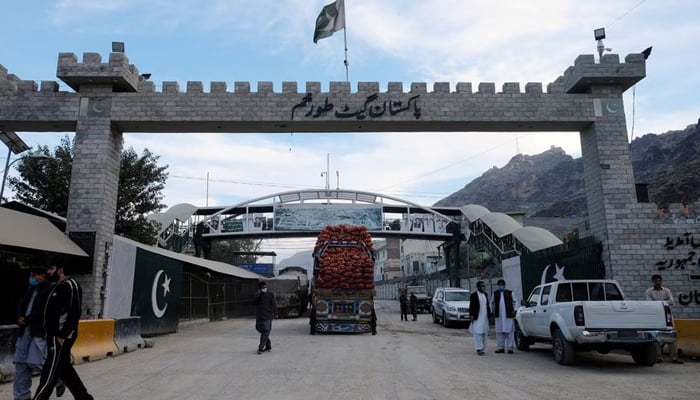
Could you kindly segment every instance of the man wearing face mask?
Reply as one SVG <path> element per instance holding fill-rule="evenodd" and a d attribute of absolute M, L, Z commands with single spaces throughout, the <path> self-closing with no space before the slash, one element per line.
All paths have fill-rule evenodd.
<path fill-rule="evenodd" d="M 53 275 L 49 274 L 46 267 L 39 266 L 30 268 L 29 286 L 18 307 L 17 322 L 19 328 L 14 357 L 15 369 L 16 373 L 13 388 L 14 400 L 20 400 L 31 399 L 32 373 L 41 371 L 47 353 L 46 332 L 44 328 L 44 309 L 52 285 L 50 281 Z M 55 388 L 59 398 L 65 391 L 65 387 L 60 381 Z"/>
<path fill-rule="evenodd" d="M 469 311 L 472 321 L 469 328 L 473 336 L 474 347 L 478 355 L 483 356 L 486 345 L 489 326 L 489 317 L 491 313 L 489 306 L 488 297 L 486 293 L 484 281 L 477 281 L 477 291 L 470 295 L 470 300 Z"/>
<path fill-rule="evenodd" d="M 267 284 L 263 281 L 258 284 L 258 290 L 255 295 L 253 303 L 257 305 L 256 320 L 256 329 L 260 334 L 260 341 L 257 352 L 259 354 L 271 350 L 271 342 L 269 337 L 272 325 L 272 319 L 276 318 L 277 310 L 274 293 L 268 291 Z"/>
<path fill-rule="evenodd" d="M 513 295 L 512 291 L 506 289 L 506 281 L 500 278 L 497 283 L 497 290 L 493 295 L 491 305 L 494 312 L 497 349 L 494 353 L 503 353 L 507 350 L 507 354 L 513 354 L 514 344 L 514 319 L 517 308 L 517 302 Z"/>

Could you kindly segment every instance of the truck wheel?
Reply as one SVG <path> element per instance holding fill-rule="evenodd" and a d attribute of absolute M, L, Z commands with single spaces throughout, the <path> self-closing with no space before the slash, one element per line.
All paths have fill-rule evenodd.
<path fill-rule="evenodd" d="M 525 351 L 529 350 L 530 344 L 530 339 L 524 335 L 517 322 L 515 322 L 515 331 L 514 338 L 516 346 L 518 350 Z"/>
<path fill-rule="evenodd" d="M 433 323 L 439 323 L 439 320 L 436 314 L 435 313 L 434 309 L 432 312 L 432 317 Z"/>
<path fill-rule="evenodd" d="M 446 314 L 443 312 L 442 318 L 443 320 L 443 324 L 445 328 L 450 328 L 452 325 L 451 321 L 450 321 L 446 318 Z"/>
<path fill-rule="evenodd" d="M 558 328 L 553 331 L 553 355 L 556 362 L 562 365 L 569 365 L 573 363 L 574 357 L 574 351 L 572 342 L 567 341 L 562 332 Z"/>
<path fill-rule="evenodd" d="M 637 348 L 632 349 L 630 352 L 635 364 L 642 366 L 650 366 L 654 365 L 657 359 L 657 349 L 655 343 L 651 343 Z"/>

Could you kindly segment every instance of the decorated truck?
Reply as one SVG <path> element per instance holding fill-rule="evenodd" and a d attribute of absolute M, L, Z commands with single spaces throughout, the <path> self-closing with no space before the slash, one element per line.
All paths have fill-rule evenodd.
<path fill-rule="evenodd" d="M 371 237 L 365 226 L 334 225 L 325 227 L 319 235 L 313 252 L 314 262 L 312 289 L 312 306 L 310 314 L 310 333 L 322 332 L 355 333 L 369 333 L 376 334 L 376 319 L 373 300 L 374 294 L 374 262 Z"/>
<path fill-rule="evenodd" d="M 274 292 L 279 318 L 301 317 L 307 311 L 309 298 L 309 281 L 306 268 L 297 266 L 292 266 L 281 269 L 277 277 L 271 278 L 265 280 L 270 291 Z"/>

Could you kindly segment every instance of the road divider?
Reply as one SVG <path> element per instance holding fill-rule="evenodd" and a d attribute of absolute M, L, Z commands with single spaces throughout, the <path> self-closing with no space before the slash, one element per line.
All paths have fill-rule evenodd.
<path fill-rule="evenodd" d="M 674 319 L 674 326 L 678 333 L 676 345 L 684 356 L 700 357 L 700 319 Z"/>
<path fill-rule="evenodd" d="M 18 325 L 0 325 L 0 382 L 7 382 L 14 379 L 15 371 L 15 367 L 13 363 L 14 354 L 18 331 Z"/>
<path fill-rule="evenodd" d="M 118 354 L 119 350 L 115 344 L 114 337 L 115 319 L 98 319 L 94 320 L 79 320 L 78 336 L 76 341 L 71 350 L 71 354 L 74 364 L 79 364 L 85 361 L 91 361 L 103 359 L 109 356 L 114 356 Z"/>
<path fill-rule="evenodd" d="M 115 319 L 114 334 L 114 341 L 120 353 L 124 353 L 134 351 L 145 347 L 144 339 L 141 336 L 141 324 L 140 317 L 136 316 L 136 317 L 123 318 Z"/>

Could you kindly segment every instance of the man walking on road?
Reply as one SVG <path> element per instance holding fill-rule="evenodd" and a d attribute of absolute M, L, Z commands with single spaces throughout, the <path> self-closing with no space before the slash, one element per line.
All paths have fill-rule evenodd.
<path fill-rule="evenodd" d="M 268 291 L 267 284 L 263 281 L 258 284 L 258 290 L 255 295 L 254 304 L 257 305 L 256 318 L 256 329 L 260 334 L 260 341 L 257 352 L 259 354 L 271 350 L 271 342 L 269 337 L 272 325 L 272 319 L 276 318 L 277 310 L 274 293 Z"/>
<path fill-rule="evenodd" d="M 412 321 L 417 321 L 417 296 L 412 291 L 409 298 L 410 307 L 413 317 Z"/>
<path fill-rule="evenodd" d="M 14 357 L 15 371 L 15 379 L 13 384 L 14 400 L 31 400 L 32 373 L 41 371 L 46 355 L 46 332 L 44 328 L 44 308 L 52 286 L 47 277 L 47 267 L 34 267 L 30 269 L 29 287 L 18 307 L 17 322 L 19 328 Z M 56 390 L 58 398 L 64 393 L 65 386 L 59 383 Z"/>
<path fill-rule="evenodd" d="M 489 317 L 491 313 L 489 306 L 488 297 L 485 290 L 485 285 L 483 281 L 477 281 L 477 292 L 472 293 L 470 296 L 470 300 L 469 311 L 472 321 L 470 325 L 470 331 L 473 336 L 474 347 L 478 355 L 482 356 L 486 347 L 487 335 L 489 327 Z"/>
<path fill-rule="evenodd" d="M 77 338 L 79 322 L 82 310 L 82 289 L 76 281 L 68 276 L 70 272 L 69 267 L 64 265 L 54 265 L 49 268 L 49 275 L 58 282 L 49 293 L 44 312 L 44 327 L 46 331 L 46 338 L 48 354 L 42 369 L 40 381 L 34 400 L 48 400 L 58 380 L 61 379 L 76 400 L 93 400 L 71 363 L 71 349 Z"/>
<path fill-rule="evenodd" d="M 514 319 L 517 308 L 517 302 L 513 295 L 512 291 L 506 289 L 506 281 L 500 278 L 497 283 L 498 290 L 494 292 L 491 304 L 491 308 L 494 312 L 497 349 L 494 353 L 504 353 L 507 347 L 507 354 L 513 354 L 514 344 Z"/>
<path fill-rule="evenodd" d="M 400 304 L 401 320 L 404 321 L 408 321 L 408 299 L 406 293 L 406 289 L 399 289 L 400 293 L 399 300 Z"/>
<path fill-rule="evenodd" d="M 662 286 L 662 279 L 661 275 L 656 274 L 652 276 L 653 286 L 645 291 L 646 299 L 652 301 L 665 301 L 669 307 L 673 305 L 673 296 L 670 290 Z M 669 351 L 672 361 L 670 362 L 677 364 L 683 364 L 683 361 L 679 360 L 677 347 L 675 341 L 674 342 L 668 343 Z M 662 346 L 657 341 L 657 362 L 662 362 Z"/>

